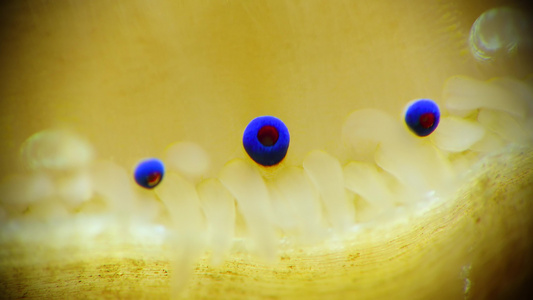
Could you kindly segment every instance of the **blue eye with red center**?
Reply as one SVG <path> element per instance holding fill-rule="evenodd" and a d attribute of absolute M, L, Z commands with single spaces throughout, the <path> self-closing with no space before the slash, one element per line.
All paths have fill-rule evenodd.
<path fill-rule="evenodd" d="M 243 137 L 243 146 L 250 157 L 257 163 L 264 166 L 272 166 L 281 162 L 286 155 L 289 146 L 290 138 L 288 129 L 280 119 L 270 116 L 262 116 L 254 119 L 249 123 L 244 132 Z"/>
<path fill-rule="evenodd" d="M 161 181 L 164 175 L 164 167 L 163 163 L 159 160 L 154 158 L 150 158 L 142 161 L 138 164 L 134 172 L 134 178 L 137 183 L 142 187 L 149 189 L 156 187 Z"/>
<path fill-rule="evenodd" d="M 437 104 L 431 100 L 427 99 L 421 99 L 415 101 L 409 105 L 405 113 L 405 122 L 412 132 L 421 137 L 429 136 L 437 127 L 439 123 L 440 119 L 440 112 L 439 108 Z"/>

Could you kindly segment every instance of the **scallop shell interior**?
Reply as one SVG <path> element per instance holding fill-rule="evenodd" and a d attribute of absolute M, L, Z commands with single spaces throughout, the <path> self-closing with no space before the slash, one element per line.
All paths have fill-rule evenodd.
<path fill-rule="evenodd" d="M 14 2 L 2 4 L 1 61 L 0 161 L 6 172 L 0 182 L 0 275 L 7 297 L 212 298 L 392 298 L 476 299 L 522 296 L 533 278 L 531 200 L 533 196 L 533 86 L 529 11 L 518 3 L 503 7 L 497 3 L 432 2 L 298 1 L 133 1 L 100 1 Z M 242 132 L 250 120 L 261 115 L 273 115 L 285 121 L 292 138 L 286 158 L 276 167 L 255 166 L 242 147 Z M 405 105 L 418 98 L 432 98 L 441 108 L 441 123 L 432 135 L 423 139 L 412 134 L 403 122 Z M 166 174 L 155 190 L 144 190 L 133 181 L 133 170 L 138 160 L 158 156 L 166 165 Z"/>

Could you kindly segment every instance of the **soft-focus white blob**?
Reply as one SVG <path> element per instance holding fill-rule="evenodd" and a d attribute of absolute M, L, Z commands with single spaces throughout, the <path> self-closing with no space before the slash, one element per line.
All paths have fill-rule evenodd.
<path fill-rule="evenodd" d="M 169 220 L 163 216 L 167 216 L 166 209 L 161 201 L 157 197 L 153 190 L 148 190 L 143 188 L 135 189 L 135 194 L 134 196 L 137 200 L 135 208 L 133 223 L 142 222 L 146 222 L 150 223 L 153 222 L 160 224 L 167 224 Z"/>
<path fill-rule="evenodd" d="M 57 200 L 49 199 L 51 200 L 39 202 L 31 204 L 24 213 L 24 218 L 34 221 L 47 222 L 51 222 L 65 219 L 69 218 L 70 220 L 71 215 L 67 209 L 64 204 Z"/>
<path fill-rule="evenodd" d="M 80 204 L 88 200 L 92 197 L 93 193 L 92 187 L 92 183 L 89 173 L 84 171 L 82 171 L 59 179 L 56 183 L 57 193 L 61 197 L 65 204 L 71 208 L 75 208 Z"/>
<path fill-rule="evenodd" d="M 530 136 L 533 136 L 533 80 L 528 81 L 527 77 L 524 81 L 511 78 L 496 78 L 491 80 L 491 83 L 501 87 L 512 93 L 518 99 L 526 104 L 528 108 L 524 124 L 522 124 L 522 128 L 529 133 Z"/>
<path fill-rule="evenodd" d="M 37 173 L 27 176 L 19 175 L 15 175 L 7 177 L 0 184 L 0 203 L 21 207 L 24 207 L 28 204 L 33 203 L 52 196 L 55 191 L 52 180 L 48 176 L 43 173 Z"/>
<path fill-rule="evenodd" d="M 264 181 L 255 167 L 240 159 L 235 159 L 226 164 L 221 171 L 219 176 L 220 180 L 223 184 L 237 200 L 238 207 L 244 218 L 248 229 L 257 252 L 260 256 L 269 261 L 273 261 L 277 256 L 277 240 L 274 229 L 273 222 L 273 214 L 268 192 L 267 188 Z"/>
<path fill-rule="evenodd" d="M 425 138 L 416 137 L 408 130 L 406 125 L 384 112 L 373 109 L 362 109 L 350 114 L 343 127 L 343 139 L 349 142 L 353 149 L 362 144 L 364 151 L 373 151 L 364 155 L 354 154 L 351 159 L 360 161 L 362 157 L 372 154 L 376 164 L 399 180 L 408 191 L 405 197 L 396 197 L 398 201 L 415 201 L 419 198 L 411 194 L 421 195 L 431 190 L 438 189 L 442 184 L 446 184 L 454 176 L 450 164 L 435 147 Z"/>
<path fill-rule="evenodd" d="M 167 230 L 163 225 L 143 222 L 131 222 L 129 229 L 129 233 L 134 241 L 138 244 L 151 246 L 156 245 L 163 245 L 165 241 Z"/>
<path fill-rule="evenodd" d="M 482 153 L 488 153 L 496 151 L 501 149 L 505 147 L 507 143 L 506 141 L 496 134 L 490 131 L 486 131 L 484 137 L 479 141 L 474 144 L 470 147 L 470 150 Z"/>
<path fill-rule="evenodd" d="M 206 173 L 210 165 L 210 159 L 208 154 L 200 145 L 190 142 L 179 142 L 171 145 L 166 149 L 166 161 L 169 169 L 174 169 L 186 175 L 197 177 Z"/>
<path fill-rule="evenodd" d="M 394 135 L 397 129 L 397 123 L 391 117 L 381 110 L 373 109 L 361 109 L 353 112 L 348 116 L 343 125 L 342 130 L 342 141 L 350 150 L 350 158 L 354 160 L 373 162 L 375 151 L 380 143 Z M 395 129 L 391 133 L 391 128 Z"/>
<path fill-rule="evenodd" d="M 488 10 L 479 16 L 471 27 L 469 39 L 469 44 L 472 55 L 478 60 L 483 61 L 493 61 L 502 58 L 508 57 L 516 53 L 519 48 L 532 47 L 533 39 L 531 35 L 531 26 L 530 17 L 525 13 L 515 9 L 507 7 L 500 7 Z"/>
<path fill-rule="evenodd" d="M 393 175 L 402 183 L 404 187 L 413 191 L 418 195 L 424 194 L 432 190 L 437 190 L 446 185 L 453 179 L 453 171 L 449 163 L 435 147 L 427 143 L 405 139 L 398 139 L 393 143 L 384 143 L 376 152 L 376 164 Z M 413 198 L 404 200 L 409 202 L 419 200 L 417 196 Z"/>
<path fill-rule="evenodd" d="M 522 81 L 525 85 L 532 89 L 533 89 L 533 73 L 531 73 L 525 77 Z M 529 97 L 528 99 L 530 99 Z M 532 112 L 533 114 L 533 111 Z"/>
<path fill-rule="evenodd" d="M 297 229 L 300 234 L 303 243 L 310 244 L 321 240 L 325 233 L 323 225 L 324 221 L 318 195 L 302 169 L 297 167 L 287 167 L 279 171 L 274 183 L 280 194 L 289 205 L 292 217 L 296 223 Z"/>
<path fill-rule="evenodd" d="M 472 285 L 472 281 L 471 274 L 472 264 L 470 263 L 466 265 L 464 265 L 461 269 L 460 279 L 461 278 L 462 278 L 464 283 L 463 284 L 463 288 L 464 298 L 467 299 L 471 298 L 470 290 L 471 290 Z"/>
<path fill-rule="evenodd" d="M 474 144 L 482 139 L 485 133 L 485 130 L 482 126 L 475 122 L 456 117 L 451 116 L 442 118 L 441 119 L 439 125 L 438 130 L 431 135 L 430 137 L 437 147 L 445 151 L 460 152 L 467 150 Z"/>
<path fill-rule="evenodd" d="M 24 142 L 20 150 L 22 158 L 26 165 L 31 169 L 66 170 L 82 167 L 87 165 L 93 159 L 93 151 L 91 146 L 83 139 L 69 131 L 63 130 L 44 130 L 33 135 Z"/>
<path fill-rule="evenodd" d="M 204 217 L 201 208 L 197 192 L 193 184 L 186 180 L 176 173 L 172 172 L 167 172 L 165 176 L 165 185 L 162 184 L 155 189 L 156 193 L 168 210 L 170 216 L 175 229 L 176 229 L 180 235 L 182 231 L 187 234 L 191 232 L 200 234 L 204 226 Z"/>
<path fill-rule="evenodd" d="M 376 207 L 383 208 L 390 208 L 394 203 L 394 195 L 391 189 L 392 179 L 386 173 L 379 170 L 375 165 L 370 163 L 353 161 L 347 164 L 344 168 L 345 186 L 350 190 L 364 198 L 368 203 Z"/>
<path fill-rule="evenodd" d="M 3 222 L 7 220 L 8 218 L 8 214 L 6 210 L 2 207 L 0 205 L 0 222 Z"/>
<path fill-rule="evenodd" d="M 520 123 L 524 123 L 518 121 L 513 117 L 505 112 L 497 111 L 486 109 L 481 109 L 478 115 L 478 119 L 479 123 L 498 135 L 503 139 L 514 143 L 523 144 L 527 144 L 531 142 L 533 138 L 531 132 L 527 132 Z"/>
<path fill-rule="evenodd" d="M 172 265 L 174 270 L 172 274 L 172 286 L 177 292 L 182 290 L 193 272 L 194 266 L 201 255 L 205 241 L 204 240 L 205 223 L 203 214 L 197 192 L 193 184 L 173 172 L 167 172 L 163 182 L 154 189 L 156 193 L 166 207 L 170 216 L 173 228 L 177 233 L 171 241 L 173 249 Z"/>
<path fill-rule="evenodd" d="M 135 196 L 132 189 L 133 176 L 127 173 L 125 169 L 115 163 L 108 161 L 101 161 L 93 164 L 91 171 L 91 180 L 93 183 L 94 193 L 101 195 L 106 200 L 111 211 L 121 213 L 125 215 L 132 213 L 134 209 L 133 204 L 135 200 Z"/>
<path fill-rule="evenodd" d="M 525 103 L 528 108 L 528 115 L 530 118 L 533 114 L 533 82 L 528 83 L 527 80 L 522 81 L 514 78 L 504 77 L 500 77 L 489 80 L 489 82 L 494 85 L 501 87 L 505 89 L 513 95 L 521 101 Z"/>
<path fill-rule="evenodd" d="M 285 199 L 279 190 L 276 185 L 271 182 L 267 182 L 267 187 L 269 192 L 271 207 L 272 205 L 273 218 L 273 222 L 281 229 L 286 233 L 294 233 L 297 229 L 297 223 L 294 217 L 296 213 L 293 209 L 289 202 Z"/>
<path fill-rule="evenodd" d="M 480 156 L 479 153 L 473 150 L 472 147 L 477 144 L 481 142 L 483 138 L 470 147 L 468 151 L 457 153 L 449 153 L 448 158 L 455 174 L 456 174 L 456 181 L 451 183 L 460 184 L 471 172 L 471 168 L 474 163 L 479 160 Z"/>
<path fill-rule="evenodd" d="M 346 193 L 343 173 L 341 165 L 337 159 L 323 151 L 316 150 L 309 153 L 304 160 L 303 165 L 304 169 L 319 193 L 326 211 L 327 219 L 334 229 L 338 232 L 343 232 L 348 230 L 354 225 L 355 219 L 355 209 L 353 203 L 348 198 Z"/>
<path fill-rule="evenodd" d="M 197 187 L 198 195 L 207 220 L 208 228 L 208 237 L 212 252 L 212 256 L 211 261 L 213 265 L 218 266 L 223 262 L 224 257 L 231 248 L 233 239 L 235 234 L 235 203 L 232 196 L 217 179 L 208 179 L 199 183 Z"/>
<path fill-rule="evenodd" d="M 82 216 L 76 215 L 74 218 L 59 201 L 46 201 L 30 207 L 26 213 L 25 218 L 20 222 L 8 222 L 2 229 L 2 233 L 0 239 L 8 237 L 8 240 L 24 243 L 52 245 L 55 248 L 72 247 L 73 244 L 78 247 L 87 249 L 92 248 L 98 248 L 103 245 L 100 243 L 102 236 L 96 236 L 103 233 L 115 232 L 118 223 L 109 218 L 98 216 Z M 114 237 L 106 240 L 106 245 L 115 243 L 120 239 L 124 240 L 125 237 L 119 236 L 109 235 L 106 237 Z M 30 257 L 35 260 L 35 263 L 39 263 L 43 257 L 41 256 Z"/>
<path fill-rule="evenodd" d="M 490 83 L 462 76 L 455 76 L 448 79 L 445 84 L 443 91 L 443 97 L 446 102 L 446 106 L 450 113 L 461 116 L 465 116 L 480 108 L 485 108 L 503 111 L 520 118 L 524 118 L 528 110 L 528 104 L 522 99 L 516 96 L 511 92 L 497 85 Z"/>

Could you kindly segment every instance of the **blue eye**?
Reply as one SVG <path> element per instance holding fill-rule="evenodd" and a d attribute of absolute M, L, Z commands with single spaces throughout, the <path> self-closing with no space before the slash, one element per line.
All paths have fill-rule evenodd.
<path fill-rule="evenodd" d="M 290 138 L 288 129 L 282 121 L 277 118 L 270 116 L 262 116 L 254 119 L 249 123 L 244 132 L 243 139 L 243 146 L 250 157 L 257 163 L 264 166 L 270 166 L 275 165 L 282 161 L 286 155 L 289 146 Z"/>
<path fill-rule="evenodd" d="M 164 174 L 164 165 L 160 160 L 153 158 L 141 161 L 137 166 L 134 173 L 134 178 L 137 183 L 142 187 L 149 189 L 153 188 L 159 184 L 163 178 Z"/>
<path fill-rule="evenodd" d="M 412 132 L 421 137 L 427 136 L 433 132 L 437 127 L 439 123 L 440 119 L 440 112 L 439 108 L 437 104 L 431 100 L 427 99 L 421 99 L 417 100 L 408 106 L 405 115 L 405 122 Z"/>

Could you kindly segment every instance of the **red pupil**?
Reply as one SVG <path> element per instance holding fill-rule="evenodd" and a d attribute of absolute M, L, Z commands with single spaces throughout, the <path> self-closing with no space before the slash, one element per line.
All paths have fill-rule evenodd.
<path fill-rule="evenodd" d="M 147 176 L 147 180 L 149 185 L 151 185 L 157 183 L 160 179 L 160 174 L 156 172 L 154 172 Z"/>
<path fill-rule="evenodd" d="M 435 117 L 433 113 L 425 113 L 420 116 L 419 121 L 420 125 L 425 128 L 429 128 L 433 125 L 435 121 Z"/>
<path fill-rule="evenodd" d="M 278 131 L 277 130 L 274 126 L 266 125 L 261 128 L 258 132 L 257 137 L 260 143 L 264 146 L 270 146 L 274 145 L 277 141 L 279 137 Z"/>

